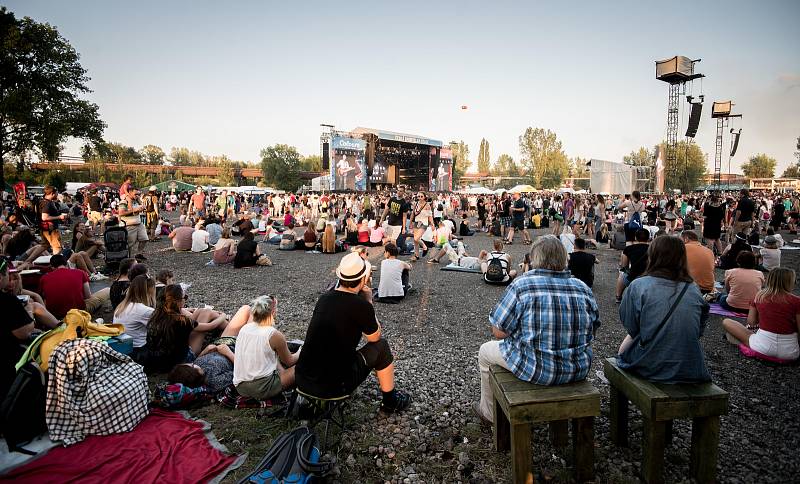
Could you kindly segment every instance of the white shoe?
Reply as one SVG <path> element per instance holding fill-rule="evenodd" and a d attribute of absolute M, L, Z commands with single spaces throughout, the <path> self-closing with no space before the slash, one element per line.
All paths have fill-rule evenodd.
<path fill-rule="evenodd" d="M 109 279 L 108 277 L 98 272 L 97 272 L 93 274 L 89 277 L 89 278 L 91 282 L 95 282 L 107 280 Z"/>

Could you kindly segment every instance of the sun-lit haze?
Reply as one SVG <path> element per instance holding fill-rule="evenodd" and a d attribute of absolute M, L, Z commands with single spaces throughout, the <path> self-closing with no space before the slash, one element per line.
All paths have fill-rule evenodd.
<path fill-rule="evenodd" d="M 733 99 L 736 112 L 743 114 L 741 143 L 732 168 L 760 151 L 778 159 L 777 175 L 791 162 L 800 130 L 800 1 L 611 2 L 347 2 L 56 1 L 24 0 L 4 3 L 16 14 L 52 24 L 76 48 L 91 77 L 91 96 L 108 126 L 104 138 L 139 148 L 144 145 L 183 146 L 209 154 L 227 154 L 231 159 L 257 161 L 262 148 L 279 142 L 296 146 L 303 155 L 319 153 L 320 122 L 346 129 L 364 126 L 468 142 L 474 163 L 482 136 L 489 141 L 492 161 L 503 152 L 519 157 L 518 136 L 529 126 L 555 130 L 568 155 L 617 161 L 640 146 L 651 147 L 664 138 L 666 130 L 667 85 L 655 79 L 654 60 L 680 55 L 702 59 L 696 70 L 707 75 L 701 84 L 707 100 L 696 141 L 713 164 L 715 125 L 710 116 L 711 101 Z M 78 156 L 80 143 L 70 142 L 65 154 Z M 682 112 L 682 137 L 688 113 Z M 700 94 L 700 82 L 694 82 L 694 94 Z"/>

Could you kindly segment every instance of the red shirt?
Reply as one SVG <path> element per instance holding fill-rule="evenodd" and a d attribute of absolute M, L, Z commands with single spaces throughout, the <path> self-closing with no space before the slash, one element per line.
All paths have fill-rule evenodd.
<path fill-rule="evenodd" d="M 773 302 L 767 301 L 751 304 L 757 309 L 759 318 L 759 328 L 775 334 L 792 334 L 797 333 L 797 314 L 800 313 L 800 297 L 794 295 L 790 295 L 783 301 L 777 301 Z"/>
<path fill-rule="evenodd" d="M 47 309 L 58 319 L 63 319 L 70 309 L 76 309 L 85 310 L 85 305 L 83 284 L 89 282 L 88 276 L 84 271 L 63 267 L 52 271 L 41 278 L 39 284 L 39 293 L 45 301 Z"/>
<path fill-rule="evenodd" d="M 192 195 L 191 200 L 195 211 L 196 210 L 204 210 L 205 204 L 204 206 L 205 200 L 205 193 L 196 193 Z"/>

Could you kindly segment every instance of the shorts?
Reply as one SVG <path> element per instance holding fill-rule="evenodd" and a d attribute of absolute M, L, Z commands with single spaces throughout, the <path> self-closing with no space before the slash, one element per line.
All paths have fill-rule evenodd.
<path fill-rule="evenodd" d="M 750 336 L 749 343 L 750 348 L 764 355 L 787 360 L 794 360 L 800 358 L 800 348 L 798 344 L 797 334 L 777 334 L 767 331 L 759 329 L 756 333 Z"/>
<path fill-rule="evenodd" d="M 386 237 L 389 242 L 396 243 L 402 231 L 400 226 L 396 226 L 388 225 L 386 229 Z"/>
<path fill-rule="evenodd" d="M 50 249 L 53 254 L 60 253 L 62 248 L 61 239 L 61 232 L 57 229 L 49 231 L 41 231 L 41 235 L 45 246 Z"/>
<path fill-rule="evenodd" d="M 137 242 L 145 242 L 149 240 L 149 235 L 148 237 L 147 231 L 144 225 L 140 224 L 134 225 L 129 225 L 125 227 L 127 231 L 128 235 L 128 245 L 131 249 Z"/>
<path fill-rule="evenodd" d="M 103 216 L 102 212 L 96 211 L 90 211 L 87 217 L 90 223 L 95 224 L 100 223 L 102 220 Z"/>
<path fill-rule="evenodd" d="M 236 389 L 239 394 L 243 396 L 260 400 L 266 400 L 280 394 L 283 389 L 278 371 L 276 370 L 267 376 L 248 381 L 242 381 L 236 385 Z"/>
<path fill-rule="evenodd" d="M 427 229 L 428 225 L 428 223 L 426 222 L 415 222 L 414 225 L 415 229 Z"/>
<path fill-rule="evenodd" d="M 512 227 L 516 230 L 524 230 L 525 228 L 524 223 L 524 219 L 514 219 L 512 222 Z"/>
<path fill-rule="evenodd" d="M 503 227 L 511 227 L 512 223 L 512 218 L 510 217 L 505 217 L 501 216 L 500 218 L 500 222 Z"/>

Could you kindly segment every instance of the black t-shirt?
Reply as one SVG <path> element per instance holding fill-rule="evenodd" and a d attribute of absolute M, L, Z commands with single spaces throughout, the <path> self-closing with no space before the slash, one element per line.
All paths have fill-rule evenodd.
<path fill-rule="evenodd" d="M 21 302 L 14 294 L 0 291 L 0 305 L 3 309 L 2 326 L 2 343 L 0 343 L 0 389 L 0 398 L 4 398 L 12 384 L 16 374 L 15 365 L 19 360 L 24 351 L 20 341 L 13 335 L 13 331 L 29 324 L 33 321 Z"/>
<path fill-rule="evenodd" d="M 258 244 L 253 240 L 243 240 L 238 243 L 237 250 L 233 263 L 235 268 L 237 268 L 255 265 L 256 259 L 257 259 L 255 254 Z"/>
<path fill-rule="evenodd" d="M 198 324 L 184 316 L 165 316 L 170 317 L 170 321 L 164 325 L 157 325 L 149 320 L 146 341 L 146 369 L 150 372 L 168 372 L 177 364 L 185 362 L 189 348 L 189 337 Z"/>
<path fill-rule="evenodd" d="M 359 295 L 335 290 L 324 294 L 318 299 L 305 339 L 304 345 L 296 369 L 296 379 L 298 387 L 319 397 L 334 397 L 341 396 L 350 377 L 354 361 L 357 356 L 356 350 L 361 338 L 362 334 L 374 334 L 378 329 L 374 307 Z"/>
<path fill-rule="evenodd" d="M 737 209 L 740 213 L 739 217 L 738 222 L 748 222 L 752 220 L 753 214 L 755 210 L 755 206 L 752 200 L 748 197 L 744 197 L 738 202 Z"/>
<path fill-rule="evenodd" d="M 39 203 L 39 210 L 41 214 L 46 214 L 51 216 L 56 217 L 60 215 L 60 211 L 57 204 L 54 201 L 43 199 Z M 52 223 L 54 228 L 58 228 L 60 224 L 60 220 L 54 219 L 48 222 Z"/>
<path fill-rule="evenodd" d="M 393 226 L 398 226 L 402 224 L 402 218 L 404 213 L 408 211 L 409 207 L 404 199 L 392 197 L 389 201 L 389 211 L 387 219 L 388 225 Z"/>
<path fill-rule="evenodd" d="M 112 312 L 119 305 L 124 298 L 127 290 L 131 284 L 129 280 L 122 280 L 113 282 L 110 288 L 109 298 L 112 305 Z"/>
<path fill-rule="evenodd" d="M 513 204 L 515 209 L 523 209 L 521 210 L 515 210 L 513 213 L 513 218 L 516 220 L 523 220 L 525 213 L 525 204 L 521 198 L 517 200 Z"/>
<path fill-rule="evenodd" d="M 569 256 L 568 268 L 571 272 L 572 276 L 584 282 L 590 289 L 593 285 L 594 275 L 594 268 L 596 257 L 592 254 L 581 251 L 575 251 Z"/>
<path fill-rule="evenodd" d="M 501 216 L 504 217 L 510 217 L 510 209 L 512 202 L 510 199 L 506 199 L 501 202 Z"/>
<path fill-rule="evenodd" d="M 627 257 L 629 262 L 628 279 L 630 283 L 635 279 L 643 274 L 646 269 L 648 260 L 647 252 L 649 247 L 648 244 L 635 243 L 624 248 L 623 252 Z"/>

